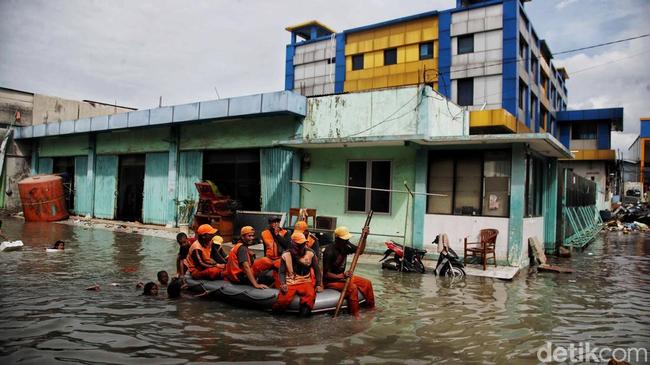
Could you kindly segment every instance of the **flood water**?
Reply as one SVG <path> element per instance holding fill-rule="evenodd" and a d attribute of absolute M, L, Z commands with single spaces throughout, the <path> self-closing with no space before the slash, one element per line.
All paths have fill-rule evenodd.
<path fill-rule="evenodd" d="M 522 273 L 512 281 L 470 277 L 463 281 L 452 283 L 429 274 L 424 275 L 383 272 L 378 265 L 363 264 L 358 269 L 359 274 L 372 279 L 377 299 L 377 310 L 363 313 L 361 321 L 346 315 L 334 320 L 328 315 L 318 315 L 305 319 L 240 309 L 221 303 L 198 298 L 167 300 L 163 289 L 159 298 L 144 298 L 134 287 L 138 281 L 154 281 L 156 272 L 163 269 L 173 274 L 177 247 L 173 240 L 56 224 L 25 224 L 16 220 L 4 220 L 3 231 L 12 238 L 22 238 L 26 246 L 21 252 L 0 252 L 0 364 L 173 364 L 230 362 L 237 361 L 285 363 L 449 363 L 536 364 L 537 349 L 547 341 L 576 343 L 587 341 L 597 346 L 650 348 L 650 235 L 609 233 L 599 238 L 584 251 L 561 263 L 575 268 L 576 274 Z M 44 248 L 58 239 L 66 240 L 66 252 L 46 253 Z M 90 292 L 83 289 L 96 282 L 102 287 L 100 292 Z"/>

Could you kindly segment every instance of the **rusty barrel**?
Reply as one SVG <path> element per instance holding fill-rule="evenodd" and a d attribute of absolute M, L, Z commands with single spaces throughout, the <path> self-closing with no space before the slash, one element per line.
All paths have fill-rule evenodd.
<path fill-rule="evenodd" d="M 69 215 L 67 211 L 62 178 L 54 175 L 37 175 L 24 179 L 18 183 L 19 190 L 24 213 L 24 217 L 26 221 L 56 221 L 66 219 Z"/>

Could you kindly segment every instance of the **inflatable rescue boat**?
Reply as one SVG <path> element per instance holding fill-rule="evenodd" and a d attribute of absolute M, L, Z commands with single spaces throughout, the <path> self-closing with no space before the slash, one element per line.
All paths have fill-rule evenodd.
<path fill-rule="evenodd" d="M 232 304 L 261 310 L 270 311 L 278 296 L 279 290 L 274 288 L 262 289 L 257 289 L 248 285 L 238 285 L 222 280 L 197 280 L 193 279 L 188 275 L 186 279 L 189 291 L 195 294 L 199 294 L 207 292 L 207 296 L 211 298 Z M 332 289 L 324 289 L 324 291 L 317 294 L 316 300 L 312 313 L 318 313 L 333 312 L 336 308 L 337 303 L 340 296 L 340 292 Z M 299 313 L 299 298 L 296 294 L 286 312 Z M 358 294 L 360 303 L 364 303 L 365 299 L 359 291 Z M 343 304 L 343 308 L 347 308 L 347 299 Z"/>

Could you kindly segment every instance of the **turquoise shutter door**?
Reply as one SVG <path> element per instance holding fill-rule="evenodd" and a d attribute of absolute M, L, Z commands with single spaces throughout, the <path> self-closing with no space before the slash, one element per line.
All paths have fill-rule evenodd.
<path fill-rule="evenodd" d="M 108 219 L 113 219 L 115 214 L 117 186 L 118 162 L 118 156 L 112 155 L 99 155 L 96 162 L 95 173 L 94 217 Z"/>
<path fill-rule="evenodd" d="M 155 224 L 166 224 L 166 214 L 168 202 L 168 185 L 169 155 L 166 151 L 162 153 L 150 153 L 146 154 L 144 191 L 143 218 L 144 223 Z"/>
<path fill-rule="evenodd" d="M 88 158 L 85 156 L 75 157 L 75 164 L 74 183 L 75 187 L 74 196 L 74 207 L 76 215 L 86 215 L 91 214 L 91 206 L 93 197 L 91 195 L 90 189 L 87 176 L 88 164 Z"/>

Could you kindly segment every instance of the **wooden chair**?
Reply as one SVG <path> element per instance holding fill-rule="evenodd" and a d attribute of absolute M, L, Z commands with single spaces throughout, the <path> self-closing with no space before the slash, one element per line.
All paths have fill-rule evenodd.
<path fill-rule="evenodd" d="M 497 229 L 481 229 L 479 236 L 479 242 L 468 242 L 467 236 L 464 241 L 464 262 L 466 262 L 469 257 L 479 257 L 483 266 L 483 270 L 486 270 L 487 262 L 488 258 L 494 260 L 494 265 L 496 268 L 496 257 L 495 248 L 498 231 Z"/>
<path fill-rule="evenodd" d="M 292 228 L 298 220 L 304 219 L 309 225 L 309 218 L 311 218 L 311 223 L 310 227 L 315 228 L 316 220 L 316 214 L 317 210 L 310 208 L 290 208 L 288 221 L 287 226 Z M 295 216 L 295 222 L 293 219 Z"/>

